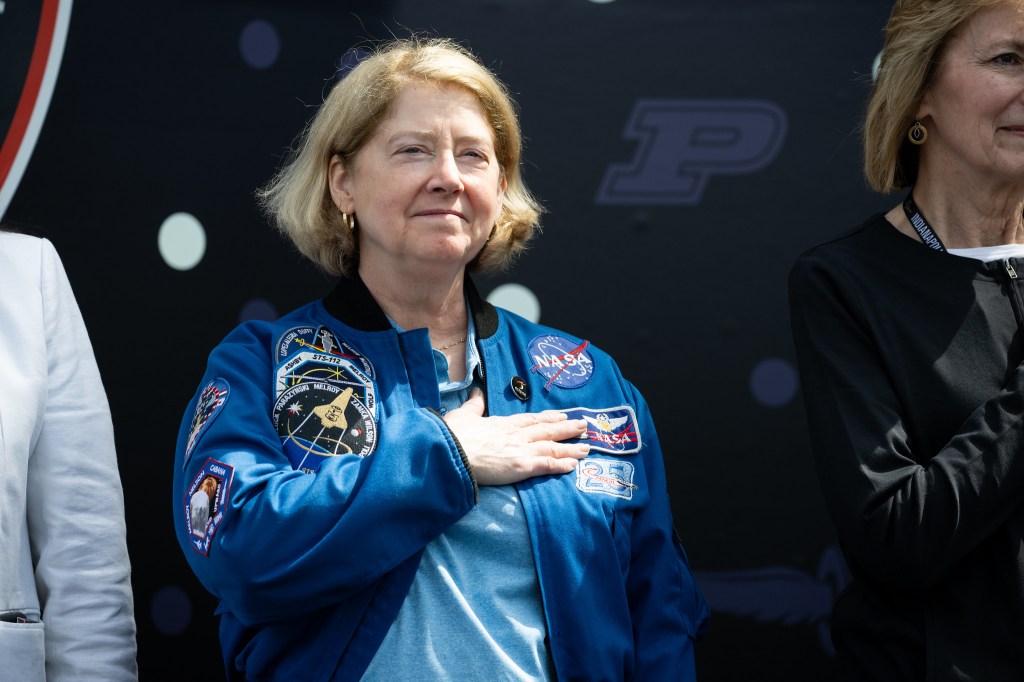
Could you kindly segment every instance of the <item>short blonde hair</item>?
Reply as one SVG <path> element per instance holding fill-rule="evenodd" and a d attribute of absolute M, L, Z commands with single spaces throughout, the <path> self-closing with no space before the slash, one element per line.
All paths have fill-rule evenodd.
<path fill-rule="evenodd" d="M 391 41 L 380 45 L 335 85 L 301 135 L 291 156 L 271 181 L 257 192 L 258 202 L 278 229 L 292 240 L 301 253 L 334 275 L 345 275 L 358 265 L 357 233 L 343 227 L 341 216 L 330 195 L 328 171 L 331 158 L 338 153 L 346 164 L 350 164 L 386 117 L 401 90 L 409 84 L 430 83 L 467 89 L 479 99 L 494 132 L 496 156 L 506 185 L 501 211 L 488 242 L 469 267 L 475 271 L 492 271 L 507 268 L 539 228 L 539 218 L 543 209 L 526 186 L 519 171 L 522 141 L 515 104 L 504 84 L 471 53 L 449 39 L 415 37 Z"/>
<path fill-rule="evenodd" d="M 887 193 L 911 186 L 916 180 L 918 168 L 918 152 L 916 147 L 908 142 L 906 135 L 915 119 L 915 114 L 926 91 L 932 84 L 946 47 L 963 23 L 971 18 L 979 9 L 1000 4 L 1007 0 L 896 0 L 885 31 L 885 40 L 877 76 L 868 105 L 864 126 L 864 172 L 869 185 L 877 191 Z"/>

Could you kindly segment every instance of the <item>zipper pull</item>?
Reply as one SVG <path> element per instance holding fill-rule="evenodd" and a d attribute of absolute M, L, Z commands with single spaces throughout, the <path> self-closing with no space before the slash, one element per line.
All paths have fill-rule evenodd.
<path fill-rule="evenodd" d="M 1004 259 L 1003 262 L 1005 268 L 1010 279 L 1018 279 L 1017 273 L 1008 259 Z"/>

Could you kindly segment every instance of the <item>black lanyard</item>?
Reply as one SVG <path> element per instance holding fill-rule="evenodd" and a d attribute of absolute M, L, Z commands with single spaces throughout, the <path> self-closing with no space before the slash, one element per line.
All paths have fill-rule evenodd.
<path fill-rule="evenodd" d="M 940 239 L 920 212 L 913 200 L 911 191 L 907 196 L 903 204 L 904 210 L 908 219 L 920 238 L 923 244 L 935 250 L 946 253 L 946 249 Z"/>

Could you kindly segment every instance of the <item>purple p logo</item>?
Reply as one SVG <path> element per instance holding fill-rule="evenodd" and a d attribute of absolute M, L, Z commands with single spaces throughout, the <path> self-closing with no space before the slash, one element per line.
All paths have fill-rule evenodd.
<path fill-rule="evenodd" d="M 632 163 L 610 165 L 595 200 L 599 204 L 656 205 L 693 205 L 699 203 L 709 177 L 714 174 L 744 174 L 762 169 L 774 160 L 784 141 L 787 129 L 787 119 L 784 111 L 774 103 L 760 100 L 640 100 L 636 102 L 624 135 L 640 142 Z"/>

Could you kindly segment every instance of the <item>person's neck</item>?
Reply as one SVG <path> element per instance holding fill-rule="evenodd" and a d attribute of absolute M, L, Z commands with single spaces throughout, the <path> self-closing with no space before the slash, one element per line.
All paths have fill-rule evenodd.
<path fill-rule="evenodd" d="M 918 209 L 947 248 L 971 248 L 1024 242 L 1024 187 L 1017 185 L 1002 186 L 974 185 L 956 178 L 947 183 L 925 175 L 918 178 L 913 191 L 913 197 Z"/>
<path fill-rule="evenodd" d="M 428 328 L 434 345 L 447 344 L 465 337 L 468 324 L 468 315 L 464 292 L 464 268 L 444 274 L 435 272 L 410 272 L 406 269 L 393 269 L 360 263 L 359 275 L 381 308 L 397 325 L 406 330 Z"/>

